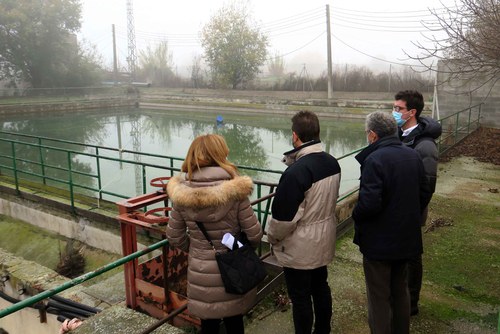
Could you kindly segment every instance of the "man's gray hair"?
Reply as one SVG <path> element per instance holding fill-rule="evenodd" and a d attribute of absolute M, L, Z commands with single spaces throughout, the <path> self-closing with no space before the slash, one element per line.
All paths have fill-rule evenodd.
<path fill-rule="evenodd" d="M 392 115 L 386 112 L 377 111 L 369 114 L 366 119 L 365 126 L 366 131 L 370 130 L 376 133 L 379 138 L 383 138 L 387 136 L 391 136 L 397 134 L 397 124 L 395 120 Z"/>

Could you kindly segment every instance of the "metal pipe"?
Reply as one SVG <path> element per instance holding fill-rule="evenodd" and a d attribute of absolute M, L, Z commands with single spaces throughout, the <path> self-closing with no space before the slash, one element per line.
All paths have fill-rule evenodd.
<path fill-rule="evenodd" d="M 32 305 L 42 300 L 57 294 L 63 291 L 75 286 L 115 268 L 150 252 L 168 244 L 168 240 L 164 239 L 150 246 L 145 249 L 131 254 L 106 265 L 92 272 L 80 276 L 57 287 L 45 291 L 14 304 L 0 311 L 0 318 L 1 318 L 24 308 Z"/>
<path fill-rule="evenodd" d="M 169 314 L 165 317 L 158 321 L 159 322 L 154 323 L 143 331 L 142 330 L 141 334 L 148 334 L 167 322 L 174 317 L 183 311 L 187 308 L 187 304 L 185 304 L 180 307 L 176 309 Z"/>

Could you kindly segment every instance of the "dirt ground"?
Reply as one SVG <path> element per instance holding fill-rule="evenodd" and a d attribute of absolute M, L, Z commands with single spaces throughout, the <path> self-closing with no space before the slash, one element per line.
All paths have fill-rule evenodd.
<path fill-rule="evenodd" d="M 470 135 L 459 144 L 445 153 L 440 159 L 441 162 L 447 162 L 454 157 L 463 156 L 474 157 L 477 161 L 492 163 L 496 165 L 500 165 L 500 129 L 480 127 L 480 128 Z"/>

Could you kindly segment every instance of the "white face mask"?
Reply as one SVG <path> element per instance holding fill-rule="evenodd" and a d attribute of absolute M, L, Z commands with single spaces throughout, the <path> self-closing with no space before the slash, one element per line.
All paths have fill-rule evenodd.
<path fill-rule="evenodd" d="M 367 144 L 370 145 L 372 144 L 372 141 L 371 143 L 369 138 L 371 131 L 366 131 L 365 129 Z"/>

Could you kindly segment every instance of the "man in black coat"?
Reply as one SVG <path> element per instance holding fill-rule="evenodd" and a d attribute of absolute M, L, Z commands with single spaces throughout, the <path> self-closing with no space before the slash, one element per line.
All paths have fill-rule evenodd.
<path fill-rule="evenodd" d="M 361 165 L 361 178 L 358 202 L 352 216 L 355 222 L 355 231 L 354 242 L 358 245 L 363 256 L 363 264 L 367 291 L 369 323 L 372 333 L 409 333 L 410 302 L 407 285 L 407 261 L 422 253 L 422 240 L 420 226 L 422 213 L 431 198 L 432 193 L 429 187 L 422 162 L 417 152 L 403 145 L 397 135 L 397 123 L 391 115 L 383 112 L 374 112 L 367 116 L 365 128 L 369 145 L 355 157 Z"/>
<path fill-rule="evenodd" d="M 416 91 L 410 90 L 401 91 L 396 94 L 393 109 L 393 115 L 398 124 L 399 130 L 399 136 L 403 143 L 405 145 L 416 150 L 423 162 L 425 173 L 429 183 L 432 193 L 434 193 L 435 189 L 437 173 L 438 155 L 438 150 L 435 141 L 442 134 L 442 128 L 439 122 L 431 118 L 420 116 L 424 106 L 424 100 L 422 94 Z M 423 272 L 422 259 L 422 254 L 408 261 L 408 285 L 410 294 L 411 312 L 411 316 L 419 313 L 418 304 L 422 281 Z M 426 206 L 422 218 L 421 225 L 425 225 L 428 210 Z"/>

